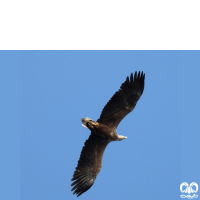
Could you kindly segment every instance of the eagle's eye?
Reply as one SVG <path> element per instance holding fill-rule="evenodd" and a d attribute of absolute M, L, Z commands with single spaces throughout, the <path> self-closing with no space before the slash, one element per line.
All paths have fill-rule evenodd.
<path fill-rule="evenodd" d="M 88 123 L 87 121 L 86 126 L 89 127 L 90 125 L 89 121 Z"/>

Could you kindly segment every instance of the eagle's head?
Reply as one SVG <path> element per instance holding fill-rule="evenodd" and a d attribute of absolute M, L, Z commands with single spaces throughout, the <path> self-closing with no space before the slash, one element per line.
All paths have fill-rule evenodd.
<path fill-rule="evenodd" d="M 94 128 L 96 124 L 96 122 L 91 119 L 87 117 L 85 118 L 83 118 L 81 119 L 82 123 L 82 127 L 83 125 L 86 129 L 87 128 L 91 130 L 94 129 Z"/>

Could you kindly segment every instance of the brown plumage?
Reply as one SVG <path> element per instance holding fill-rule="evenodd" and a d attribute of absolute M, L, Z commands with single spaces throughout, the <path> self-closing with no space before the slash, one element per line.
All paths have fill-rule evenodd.
<path fill-rule="evenodd" d="M 71 186 L 73 186 L 72 191 L 78 196 L 79 196 L 90 188 L 94 183 L 96 178 L 102 167 L 102 160 L 105 149 L 108 144 L 112 141 L 118 141 L 128 138 L 117 134 L 116 129 L 118 125 L 125 116 L 133 110 L 136 104 L 143 92 L 144 88 L 144 84 L 145 74 L 135 72 L 134 77 L 132 73 L 126 80 L 121 86 L 119 90 L 115 93 L 106 105 L 103 110 L 99 118 L 96 122 L 86 117 L 82 119 L 83 126 L 90 129 L 91 133 L 88 139 L 85 143 L 83 148 L 75 171 L 73 175 Z"/>

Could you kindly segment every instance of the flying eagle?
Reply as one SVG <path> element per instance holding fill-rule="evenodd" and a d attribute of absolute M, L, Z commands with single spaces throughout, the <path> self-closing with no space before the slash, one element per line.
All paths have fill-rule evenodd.
<path fill-rule="evenodd" d="M 115 93 L 106 105 L 103 110 L 98 120 L 94 121 L 87 117 L 81 119 L 83 126 L 91 130 L 91 133 L 88 139 L 85 143 L 83 148 L 79 159 L 78 164 L 73 175 L 71 187 L 73 185 L 72 191 L 78 196 L 79 196 L 88 190 L 94 183 L 98 174 L 102 167 L 102 160 L 105 149 L 108 144 L 113 141 L 120 141 L 127 138 L 127 137 L 117 134 L 116 130 L 118 125 L 125 116 L 133 110 L 136 104 L 143 92 L 144 88 L 144 84 L 145 74 L 135 72 L 134 77 L 131 72 L 130 79 L 127 77 L 125 82 L 121 86 L 119 90 Z"/>

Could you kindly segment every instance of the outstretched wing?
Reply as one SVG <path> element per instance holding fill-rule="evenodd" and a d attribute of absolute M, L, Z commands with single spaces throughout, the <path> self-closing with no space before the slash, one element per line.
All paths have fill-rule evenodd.
<path fill-rule="evenodd" d="M 133 79 L 133 75 L 131 72 L 130 79 L 130 81 L 128 76 L 126 80 L 123 84 L 122 84 L 120 88 L 112 97 L 106 105 L 103 110 L 100 117 L 97 121 L 106 125 L 110 127 L 117 127 L 121 120 L 129 113 L 133 110 L 136 104 L 143 92 L 144 88 L 144 84 L 145 74 L 138 72 L 140 73 L 135 72 L 134 77 Z"/>
<path fill-rule="evenodd" d="M 94 183 L 96 178 L 102 167 L 102 160 L 104 151 L 108 143 L 106 141 L 92 133 L 91 134 L 88 139 L 85 143 L 83 148 L 79 159 L 78 164 L 71 180 L 74 182 L 70 185 L 73 186 L 72 191 L 78 196 L 87 191 Z"/>

